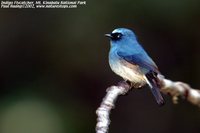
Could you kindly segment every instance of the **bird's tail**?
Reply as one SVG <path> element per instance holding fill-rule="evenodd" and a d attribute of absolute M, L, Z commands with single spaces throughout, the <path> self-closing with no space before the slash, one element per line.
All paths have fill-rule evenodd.
<path fill-rule="evenodd" d="M 156 74 L 152 72 L 148 73 L 145 75 L 147 79 L 147 83 L 150 87 L 150 89 L 155 98 L 157 102 L 160 106 L 164 104 L 165 103 L 163 98 L 160 92 L 160 88 L 159 81 Z"/>

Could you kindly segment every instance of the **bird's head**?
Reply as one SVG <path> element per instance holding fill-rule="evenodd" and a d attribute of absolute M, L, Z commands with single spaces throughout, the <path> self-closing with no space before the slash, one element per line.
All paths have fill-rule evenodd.
<path fill-rule="evenodd" d="M 131 42 L 136 41 L 136 37 L 133 31 L 129 29 L 125 28 L 118 28 L 114 30 L 113 29 L 112 33 L 106 34 L 104 35 L 109 38 L 111 42 L 111 45 L 126 45 L 130 43 L 128 42 Z"/>

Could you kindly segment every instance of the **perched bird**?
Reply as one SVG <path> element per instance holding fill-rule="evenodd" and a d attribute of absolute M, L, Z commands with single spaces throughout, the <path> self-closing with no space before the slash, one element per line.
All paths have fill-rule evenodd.
<path fill-rule="evenodd" d="M 129 81 L 132 85 L 134 87 L 138 88 L 143 86 L 147 83 L 149 85 L 150 89 L 159 105 L 163 105 L 164 104 L 164 100 L 160 92 L 160 86 L 158 77 L 157 77 L 160 73 L 158 69 L 158 68 L 154 62 L 148 55 L 143 48 L 139 43 L 134 33 L 134 32 L 129 29 L 125 28 L 117 28 L 109 34 L 105 34 L 106 37 L 110 38 L 110 42 L 111 46 L 109 53 L 109 64 L 111 68 L 117 75 L 121 76 L 124 80 Z"/>

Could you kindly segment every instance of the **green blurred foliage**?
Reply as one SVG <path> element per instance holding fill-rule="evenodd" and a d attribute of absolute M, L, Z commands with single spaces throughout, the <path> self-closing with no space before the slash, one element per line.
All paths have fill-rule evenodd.
<path fill-rule="evenodd" d="M 123 0 L 97 1 L 87 0 L 87 5 L 76 9 L 0 9 L 0 38 L 1 42 L 0 47 L 0 91 L 0 133 L 23 133 L 27 132 L 36 133 L 79 133 L 94 132 L 96 121 L 95 110 L 99 105 L 107 87 L 116 83 L 122 79 L 116 75 L 109 69 L 108 60 L 109 42 L 104 36 L 105 33 L 111 32 L 114 28 L 121 27 L 125 27 L 133 29 L 137 35 L 138 39 L 154 60 L 163 74 L 169 79 L 183 81 L 188 83 L 195 88 L 199 88 L 200 44 L 200 1 L 196 0 L 161 0 Z M 164 96 L 167 102 L 165 106 L 161 108 L 157 106 L 147 87 L 143 89 L 131 92 L 129 95 L 119 98 L 117 102 L 116 109 L 112 111 L 110 132 L 114 132 L 119 133 L 124 132 L 128 133 L 137 132 L 171 133 L 180 132 L 184 133 L 188 132 L 199 133 L 200 130 L 199 125 L 199 109 L 182 100 L 179 105 L 173 105 L 169 96 Z"/>

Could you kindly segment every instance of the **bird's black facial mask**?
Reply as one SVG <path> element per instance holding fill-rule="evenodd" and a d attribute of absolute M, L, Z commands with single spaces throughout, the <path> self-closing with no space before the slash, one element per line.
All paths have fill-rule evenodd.
<path fill-rule="evenodd" d="M 121 39 L 122 35 L 121 33 L 111 33 L 111 40 L 116 41 Z"/>

